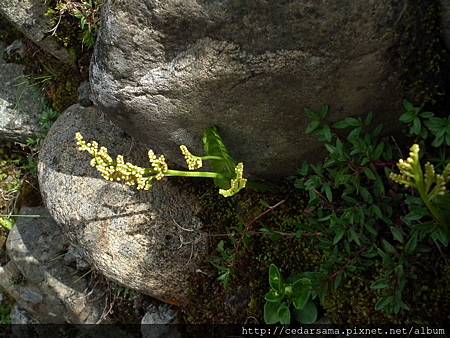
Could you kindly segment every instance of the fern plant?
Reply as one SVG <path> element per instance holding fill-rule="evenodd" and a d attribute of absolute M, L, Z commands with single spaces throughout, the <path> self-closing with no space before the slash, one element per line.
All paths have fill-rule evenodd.
<path fill-rule="evenodd" d="M 206 155 L 204 156 L 196 156 L 192 154 L 185 145 L 180 145 L 180 151 L 184 155 L 189 171 L 175 170 L 169 168 L 164 155 L 156 156 L 152 150 L 148 150 L 148 157 L 151 167 L 147 168 L 143 168 L 125 161 L 122 155 L 118 155 L 115 160 L 108 154 L 108 150 L 104 147 L 99 147 L 98 143 L 94 141 L 88 144 L 80 133 L 76 133 L 76 140 L 80 150 L 85 151 L 92 155 L 91 165 L 97 169 L 105 180 L 121 182 L 131 186 L 136 186 L 138 190 L 149 190 L 152 186 L 153 181 L 158 181 L 166 177 L 179 176 L 177 177 L 206 178 L 213 179 L 215 183 L 219 188 L 219 194 L 225 197 L 233 196 L 246 186 L 247 179 L 243 177 L 244 166 L 242 162 L 236 164 L 219 135 L 217 128 L 213 127 L 205 131 L 202 139 Z M 210 161 L 214 171 L 195 171 L 203 166 L 203 161 Z"/>

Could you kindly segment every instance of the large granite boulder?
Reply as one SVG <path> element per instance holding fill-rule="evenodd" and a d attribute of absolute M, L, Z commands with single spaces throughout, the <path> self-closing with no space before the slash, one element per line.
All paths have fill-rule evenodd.
<path fill-rule="evenodd" d="M 39 131 L 39 117 L 45 107 L 44 97 L 30 84 L 24 76 L 24 66 L 11 63 L 6 63 L 2 57 L 5 50 L 4 44 L 0 40 L 0 139 L 6 139 L 16 141 L 25 142 L 27 138 Z"/>
<path fill-rule="evenodd" d="M 51 28 L 49 19 L 45 14 L 49 8 L 44 0 L 2 0 L 0 3 L 0 15 L 7 19 L 11 23 L 29 39 L 56 58 L 65 63 L 74 64 L 74 60 L 67 50 L 59 46 L 55 39 L 50 34 L 52 27 Z"/>
<path fill-rule="evenodd" d="M 20 307 L 26 310 L 40 323 L 60 323 L 93 324 L 101 321 L 106 305 L 107 296 L 102 290 L 94 285 L 86 274 L 67 264 L 64 259 L 64 254 L 68 246 L 68 241 L 63 235 L 61 230 L 45 209 L 41 208 L 23 208 L 16 224 L 9 234 L 6 246 L 10 261 L 5 265 L 0 267 L 0 286 L 12 296 Z"/>
<path fill-rule="evenodd" d="M 79 247 L 88 262 L 107 277 L 119 283 L 169 303 L 180 304 L 186 301 L 189 288 L 189 275 L 195 271 L 198 261 L 206 250 L 206 236 L 199 230 L 202 225 L 196 214 L 201 210 L 196 196 L 169 180 L 156 183 L 151 191 L 138 191 L 123 184 L 105 181 L 90 165 L 90 156 L 77 150 L 74 137 L 76 132 L 81 132 L 87 140 L 94 140 L 107 147 L 111 155 L 123 154 L 126 160 L 142 166 L 148 166 L 147 149 L 145 149 L 93 108 L 85 108 L 79 105 L 74 105 L 66 110 L 59 118 L 50 130 L 41 150 L 38 167 L 40 188 L 45 203 L 53 217 L 64 229 L 65 234 Z"/>
<path fill-rule="evenodd" d="M 304 108 L 318 109 L 325 104 L 332 105 L 334 120 L 350 115 L 375 113 L 379 121 L 393 121 L 400 110 L 399 77 L 391 63 L 392 55 L 390 51 L 396 40 L 396 25 L 401 18 L 403 3 L 391 0 L 367 1 L 342 0 L 266 1 L 173 0 L 169 1 L 106 0 L 103 9 L 103 24 L 91 64 L 91 84 L 95 103 L 129 133 L 145 143 L 174 158 L 180 144 L 185 144 L 197 152 L 201 151 L 200 136 L 206 128 L 217 125 L 237 160 L 245 162 L 247 172 L 261 176 L 283 176 L 294 173 L 303 159 L 317 159 L 317 144 L 314 138 L 305 135 L 304 130 L 307 123 Z"/>

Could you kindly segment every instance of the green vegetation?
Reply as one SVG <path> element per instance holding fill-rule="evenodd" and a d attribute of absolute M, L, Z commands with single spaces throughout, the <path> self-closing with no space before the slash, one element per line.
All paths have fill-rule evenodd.
<path fill-rule="evenodd" d="M 279 269 L 276 265 L 271 264 L 269 268 L 269 283 L 271 290 L 265 296 L 266 302 L 264 308 L 264 319 L 267 324 L 273 324 L 277 323 L 286 324 L 290 324 L 291 320 L 291 305 L 293 305 L 295 312 L 295 316 L 298 321 L 304 324 L 310 324 L 315 322 L 317 318 L 317 310 L 316 306 L 312 300 L 313 296 L 313 286 L 314 274 L 304 274 L 290 280 L 284 281 Z"/>
<path fill-rule="evenodd" d="M 78 48 L 78 43 L 89 49 L 94 46 L 96 37 L 100 24 L 100 11 L 103 1 L 101 0 L 43 0 L 50 7 L 46 14 L 51 20 L 52 28 L 51 33 L 66 47 Z"/>
<path fill-rule="evenodd" d="M 330 111 L 326 105 L 320 112 L 306 111 L 310 121 L 307 130 L 323 142 L 327 155 L 323 161 L 314 164 L 304 163 L 297 174 L 281 189 L 286 193 L 247 191 L 234 197 L 226 206 L 206 195 L 205 208 L 213 208 L 207 215 L 218 214 L 217 219 L 209 220 L 215 226 L 208 230 L 213 240 L 218 236 L 217 248 L 209 261 L 216 269 L 215 273 L 224 288 L 218 289 L 204 278 L 195 282 L 208 285 L 191 291 L 194 298 L 212 290 L 218 303 L 222 304 L 241 295 L 242 303 L 233 303 L 233 309 L 221 306 L 219 318 L 214 315 L 218 311 L 208 298 L 208 305 L 195 298 L 192 307 L 201 308 L 206 312 L 201 314 L 190 308 L 189 322 L 237 322 L 249 317 L 263 318 L 266 323 L 291 323 L 294 319 L 304 324 L 324 319 L 338 324 L 373 323 L 446 323 L 448 313 L 441 310 L 450 304 L 448 294 L 448 244 L 449 206 L 447 188 L 450 169 L 448 147 L 446 143 L 447 117 L 437 116 L 405 101 L 405 111 L 400 119 L 407 127 L 405 138 L 399 143 L 391 137 L 383 136 L 383 126 L 374 124 L 372 113 L 365 117 L 350 117 L 338 122 L 328 122 Z M 402 157 L 402 149 L 410 148 L 410 143 L 416 143 L 411 149 L 410 159 L 395 162 Z M 408 190 L 388 178 L 407 185 Z M 243 285 L 249 285 L 249 289 L 243 289 Z M 427 262 L 435 262 L 432 267 Z"/>
<path fill-rule="evenodd" d="M 21 181 L 21 172 L 17 165 L 19 161 L 15 160 L 10 160 L 0 159 L 0 192 L 2 197 L 0 200 L 0 225 L 7 230 L 10 230 L 14 224 L 14 220 L 11 216 L 15 211 L 15 206 L 22 182 Z"/>
<path fill-rule="evenodd" d="M 319 270 L 325 278 L 320 290 L 326 295 L 331 287 L 338 289 L 343 281 L 351 275 L 373 272 L 376 261 L 381 258 L 380 277 L 375 279 L 370 288 L 379 291 L 379 297 L 374 309 L 391 316 L 410 309 L 404 301 L 404 291 L 409 280 L 417 277 L 413 272 L 415 256 L 420 252 L 419 243 L 424 247 L 428 247 L 427 238 L 446 246 L 448 245 L 448 218 L 444 218 L 442 210 L 449 212 L 445 185 L 448 180 L 449 164 L 442 175 L 437 175 L 432 164 L 426 163 L 424 178 L 419 160 L 419 145 L 412 146 L 409 160 L 399 162 L 400 175 L 392 173 L 393 146 L 381 138 L 382 126 L 370 129 L 372 118 L 371 114 L 366 118 L 347 118 L 331 125 L 325 122 L 328 111 L 325 107 L 320 113 L 306 112 L 311 121 L 308 130 L 324 142 L 329 155 L 322 164 L 311 165 L 305 164 L 299 172 L 299 176 L 295 181 L 296 187 L 307 192 L 309 197 L 308 207 L 315 211 L 308 221 L 309 225 L 322 234 L 317 246 L 323 250 L 326 258 Z M 440 147 L 446 126 L 440 130 L 434 127 L 438 124 L 432 114 L 420 110 L 409 103 L 405 103 L 406 112 L 401 118 L 402 122 L 409 123 L 409 133 L 424 138 L 430 134 L 436 136 L 432 146 Z M 386 178 L 389 174 L 396 181 L 418 190 L 420 198 L 405 193 L 387 194 L 389 187 Z M 424 126 L 434 128 L 427 134 L 418 118 L 428 119 Z M 345 139 L 335 131 L 342 129 L 347 131 Z M 410 209 L 405 215 L 400 212 L 406 208 Z M 437 208 L 437 200 L 442 208 Z"/>

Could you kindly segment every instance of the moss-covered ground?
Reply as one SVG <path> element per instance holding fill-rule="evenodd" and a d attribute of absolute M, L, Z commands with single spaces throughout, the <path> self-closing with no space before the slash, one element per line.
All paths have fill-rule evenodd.
<path fill-rule="evenodd" d="M 284 186 L 284 193 L 261 193 L 246 191 L 230 199 L 225 199 L 217 195 L 216 190 L 199 185 L 198 192 L 204 206 L 203 220 L 207 226 L 204 230 L 210 235 L 210 256 L 205 258 L 202 265 L 192 277 L 191 304 L 184 308 L 184 320 L 188 323 L 216 323 L 221 324 L 254 323 L 264 323 L 263 319 L 264 295 L 269 291 L 268 268 L 272 262 L 281 268 L 286 277 L 309 271 L 317 271 L 322 259 L 321 252 L 317 247 L 317 238 L 314 233 L 298 239 L 294 234 L 299 225 L 307 223 L 308 211 L 304 206 L 305 196 L 291 189 L 288 182 Z M 339 289 L 330 291 L 321 306 L 319 315 L 321 322 L 337 324 L 402 324 L 406 323 L 444 325 L 450 318 L 449 308 L 450 304 L 450 284 L 448 258 L 449 254 L 448 250 L 442 253 L 436 250 L 431 253 L 421 255 L 423 260 L 416 263 L 418 278 L 408 289 L 406 299 L 412 310 L 396 316 L 387 316 L 374 309 L 378 294 L 369 287 L 379 272 L 375 269 L 367 269 L 346 279 Z M 229 270 L 229 280 L 226 287 L 218 278 L 225 270 L 217 269 L 217 264 Z M 260 232 L 260 228 L 269 228 L 284 234 L 276 236 Z M 224 241 L 224 247 L 227 252 L 226 258 L 216 249 L 220 241 Z M 270 206 L 279 205 L 268 213 Z"/>

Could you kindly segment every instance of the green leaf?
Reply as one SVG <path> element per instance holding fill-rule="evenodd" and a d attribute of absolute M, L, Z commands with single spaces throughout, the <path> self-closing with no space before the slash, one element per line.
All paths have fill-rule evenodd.
<path fill-rule="evenodd" d="M 330 108 L 328 105 L 324 105 L 321 109 L 321 111 L 319 113 L 320 118 L 324 118 L 329 114 Z"/>
<path fill-rule="evenodd" d="M 393 297 L 391 296 L 384 296 L 386 297 L 381 297 L 378 302 L 377 302 L 375 306 L 375 310 L 379 311 L 380 310 L 384 309 L 385 307 L 393 302 Z"/>
<path fill-rule="evenodd" d="M 324 191 L 329 202 L 332 202 L 333 198 L 332 197 L 332 192 L 330 186 L 331 185 L 326 184 L 325 186 L 324 184 L 323 191 Z"/>
<path fill-rule="evenodd" d="M 389 287 L 389 286 L 386 280 L 385 279 L 381 279 L 371 284 L 370 288 L 374 290 L 383 289 Z"/>
<path fill-rule="evenodd" d="M 424 217 L 428 215 L 429 215 L 429 210 L 424 207 L 417 207 L 415 208 L 405 216 L 405 220 L 410 221 L 416 221 L 420 220 Z"/>
<path fill-rule="evenodd" d="M 303 308 L 302 310 L 297 310 L 296 313 L 296 318 L 300 323 L 305 324 L 313 324 L 317 319 L 317 315 L 318 313 L 316 305 L 311 301 L 309 301 Z"/>
<path fill-rule="evenodd" d="M 290 324 L 291 320 L 291 316 L 289 308 L 286 304 L 282 304 L 279 308 L 278 313 L 279 320 L 281 324 L 286 325 Z"/>
<path fill-rule="evenodd" d="M 309 171 L 309 164 L 307 162 L 303 162 L 301 169 L 298 172 L 299 175 L 304 176 L 308 175 Z"/>
<path fill-rule="evenodd" d="M 437 137 L 433 140 L 432 145 L 434 147 L 439 147 L 443 144 L 444 140 L 444 139 L 443 135 L 442 137 Z"/>
<path fill-rule="evenodd" d="M 419 135 L 421 131 L 421 122 L 419 118 L 414 118 L 412 127 L 411 128 L 411 133 L 415 135 Z"/>
<path fill-rule="evenodd" d="M 6 217 L 0 217 L 0 226 L 1 226 L 7 230 L 11 230 L 15 223 L 13 219 Z"/>
<path fill-rule="evenodd" d="M 390 229 L 392 234 L 394 238 L 395 239 L 401 243 L 405 242 L 404 241 L 404 238 L 402 232 L 398 229 L 397 228 L 392 226 Z"/>
<path fill-rule="evenodd" d="M 281 274 L 278 268 L 275 264 L 270 264 L 269 269 L 269 283 L 272 289 L 282 292 L 283 290 L 283 283 Z"/>
<path fill-rule="evenodd" d="M 353 240 L 359 247 L 361 244 L 360 239 L 358 234 L 357 234 L 351 227 L 349 232 L 351 240 Z"/>
<path fill-rule="evenodd" d="M 311 292 L 311 288 L 312 284 L 310 279 L 306 278 L 301 278 L 293 284 L 293 301 L 294 307 L 298 310 L 302 309 L 306 304 L 310 296 Z"/>
<path fill-rule="evenodd" d="M 305 131 L 306 134 L 309 134 L 317 130 L 320 126 L 320 121 L 318 120 L 312 120 L 308 125 Z"/>
<path fill-rule="evenodd" d="M 396 250 L 390 243 L 385 240 L 383 240 L 383 246 L 386 252 L 390 254 L 396 254 L 397 251 Z"/>
<path fill-rule="evenodd" d="M 365 222 L 364 225 L 365 229 L 371 234 L 375 236 L 378 234 L 378 233 L 374 227 L 373 226 L 373 225 L 367 222 Z"/>
<path fill-rule="evenodd" d="M 363 188 L 365 187 L 360 187 L 360 194 L 363 198 L 365 202 L 370 202 L 372 201 L 372 197 L 368 190 L 369 189 Z"/>
<path fill-rule="evenodd" d="M 225 269 L 217 278 L 217 282 L 218 281 L 225 287 L 227 287 L 230 281 L 230 277 L 231 271 L 229 269 Z"/>
<path fill-rule="evenodd" d="M 366 117 L 364 121 L 364 123 L 367 127 L 368 126 L 373 122 L 373 113 L 371 112 L 369 112 Z"/>
<path fill-rule="evenodd" d="M 305 114 L 310 120 L 317 119 L 320 117 L 319 114 L 316 113 L 308 108 L 304 108 L 304 112 Z"/>
<path fill-rule="evenodd" d="M 336 148 L 332 145 L 327 143 L 326 142 L 325 147 L 330 154 L 333 154 L 336 150 Z"/>
<path fill-rule="evenodd" d="M 371 169 L 366 167 L 364 170 L 364 173 L 368 179 L 372 180 L 376 180 L 377 178 L 376 176 Z"/>
<path fill-rule="evenodd" d="M 374 160 L 378 160 L 381 156 L 383 152 L 385 146 L 386 145 L 382 142 L 378 144 L 374 151 L 372 156 Z"/>
<path fill-rule="evenodd" d="M 379 219 L 383 219 L 383 217 L 381 209 L 376 205 L 372 205 L 369 210 L 371 211 L 371 213 Z"/>
<path fill-rule="evenodd" d="M 414 106 L 411 102 L 405 99 L 403 102 L 403 106 L 406 111 L 413 111 L 415 107 Z"/>
<path fill-rule="evenodd" d="M 266 302 L 264 306 L 264 320 L 266 324 L 275 324 L 279 322 L 280 320 L 279 314 L 279 310 L 282 305 L 281 303 L 277 302 Z"/>
<path fill-rule="evenodd" d="M 445 247 L 447 247 L 449 242 L 448 234 L 444 231 L 441 229 L 439 228 L 431 234 L 433 235 L 431 236 L 434 241 L 439 241 Z"/>
<path fill-rule="evenodd" d="M 230 184 L 230 179 L 235 178 L 235 170 L 236 164 L 223 142 L 220 136 L 216 127 L 206 129 L 202 139 L 204 147 L 205 152 L 207 156 L 217 156 L 223 158 L 220 160 L 210 160 L 211 166 L 215 172 L 221 173 L 225 178 L 223 179 L 215 179 L 214 182 L 219 188 L 224 189 L 228 189 Z"/>
<path fill-rule="evenodd" d="M 330 142 L 332 139 L 332 135 L 330 127 L 327 124 L 326 127 L 325 125 L 321 131 L 321 134 L 323 138 L 326 142 Z"/>
<path fill-rule="evenodd" d="M 284 295 L 276 290 L 270 290 L 265 296 L 265 300 L 269 302 L 281 302 L 284 297 Z"/>
<path fill-rule="evenodd" d="M 413 121 L 414 117 L 413 115 L 408 112 L 409 113 L 405 113 L 400 116 L 399 121 L 403 123 L 409 123 Z"/>
<path fill-rule="evenodd" d="M 347 140 L 353 143 L 359 141 L 361 130 L 361 128 L 359 127 L 357 127 L 350 132 L 347 137 Z"/>
<path fill-rule="evenodd" d="M 336 291 L 339 287 L 342 281 L 344 273 L 341 273 L 337 275 L 334 281 L 333 286 Z"/>
<path fill-rule="evenodd" d="M 344 120 L 346 119 L 339 121 L 333 124 L 333 128 L 338 129 L 345 129 L 349 127 L 350 127 L 350 126 L 346 120 Z"/>
<path fill-rule="evenodd" d="M 345 233 L 345 228 L 341 226 L 342 227 L 337 228 L 335 236 L 333 240 L 333 245 L 335 245 L 341 240 Z"/>
<path fill-rule="evenodd" d="M 421 115 L 420 116 L 423 118 L 424 118 L 428 119 L 433 117 L 435 115 L 431 112 L 423 112 L 419 114 Z"/>

